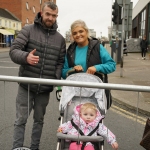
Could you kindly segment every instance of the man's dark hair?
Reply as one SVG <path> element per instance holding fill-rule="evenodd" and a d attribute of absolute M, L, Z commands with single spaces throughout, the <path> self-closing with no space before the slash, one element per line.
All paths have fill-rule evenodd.
<path fill-rule="evenodd" d="M 55 3 L 48 1 L 49 2 L 45 2 L 42 8 L 42 12 L 44 10 L 45 6 L 46 6 L 52 9 L 53 10 L 54 10 L 58 9 L 57 5 Z"/>

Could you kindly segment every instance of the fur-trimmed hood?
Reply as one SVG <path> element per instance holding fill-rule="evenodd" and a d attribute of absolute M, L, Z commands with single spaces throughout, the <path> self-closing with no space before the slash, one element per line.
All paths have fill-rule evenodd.
<path fill-rule="evenodd" d="M 81 131 L 82 130 L 86 127 L 87 128 L 89 128 L 89 130 L 93 130 L 104 117 L 104 115 L 103 117 L 98 109 L 97 110 L 97 115 L 94 121 L 90 123 L 86 124 L 84 120 L 80 117 L 80 112 L 81 106 L 84 104 L 81 104 L 77 105 L 74 109 L 74 114 L 72 116 L 73 121 L 76 125 L 80 127 Z"/>

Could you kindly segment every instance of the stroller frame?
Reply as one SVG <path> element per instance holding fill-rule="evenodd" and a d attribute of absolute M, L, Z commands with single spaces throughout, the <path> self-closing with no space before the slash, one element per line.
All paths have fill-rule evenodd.
<path fill-rule="evenodd" d="M 100 148 L 95 150 L 103 150 L 104 141 L 103 137 L 99 136 L 94 136 L 96 137 L 90 136 L 77 136 L 69 135 L 61 133 L 57 133 L 57 136 L 58 140 L 56 150 L 68 150 L 69 147 L 68 147 L 70 143 L 65 141 L 68 140 L 75 141 L 80 142 L 78 141 L 87 142 L 93 142 L 93 141 L 98 143 L 99 147 Z M 76 105 L 87 102 L 91 102 L 93 103 L 100 108 L 96 98 L 95 99 L 94 94 L 90 97 L 85 97 L 80 93 L 82 95 L 78 96 L 74 96 L 71 101 L 72 102 L 67 103 L 65 110 L 60 103 L 60 110 L 60 124 L 62 124 L 64 122 L 71 120 L 72 112 L 73 114 L 73 109 Z M 98 81 L 103 82 L 99 78 L 93 75 L 88 74 L 88 77 L 89 76 L 93 76 L 93 77 L 98 79 Z M 100 109 L 99 109 L 102 114 L 105 114 L 107 108 L 105 108 L 105 111 Z M 87 74 L 83 73 L 77 73 L 76 76 L 80 75 L 81 74 L 84 76 L 85 74 L 87 77 Z M 69 76 L 67 79 L 72 77 Z M 75 74 L 74 74 L 70 76 L 74 76 Z M 63 91 L 62 89 L 62 93 L 66 91 Z M 105 101 L 107 101 L 106 98 Z M 71 114 L 70 116 L 68 115 Z M 101 90 L 103 90 L 102 88 Z M 82 82 L 82 79 L 81 80 Z"/>

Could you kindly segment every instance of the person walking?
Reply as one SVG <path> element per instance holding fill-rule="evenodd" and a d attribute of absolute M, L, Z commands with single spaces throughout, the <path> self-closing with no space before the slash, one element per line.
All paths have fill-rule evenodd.
<path fill-rule="evenodd" d="M 81 20 L 77 20 L 73 22 L 71 26 L 71 33 L 74 40 L 74 42 L 68 47 L 64 65 L 62 71 L 62 78 L 66 79 L 66 73 L 73 68 L 78 72 L 82 71 L 90 74 L 94 74 L 101 78 L 103 82 L 108 83 L 108 82 L 107 74 L 114 72 L 116 68 L 116 64 L 114 60 L 111 57 L 105 48 L 101 45 L 99 40 L 93 39 L 89 36 L 89 31 L 87 26 L 85 22 Z M 109 108 L 111 104 L 112 101 L 110 92 L 109 90 L 105 90 L 106 95 L 107 99 L 107 108 Z M 103 80 L 100 74 L 96 72 L 99 72 L 105 74 L 105 80 Z"/>
<path fill-rule="evenodd" d="M 103 38 L 102 43 L 103 47 L 105 47 L 105 40 Z"/>
<path fill-rule="evenodd" d="M 58 8 L 56 4 L 52 2 L 45 2 L 42 8 L 42 11 L 37 14 L 34 21 L 34 24 L 29 25 L 24 27 L 20 32 L 15 40 L 12 44 L 9 54 L 13 62 L 19 64 L 20 66 L 19 72 L 19 76 L 24 77 L 35 78 L 56 79 L 60 79 L 66 51 L 66 45 L 65 40 L 61 34 L 57 30 L 58 27 L 56 21 L 58 14 Z M 40 139 L 42 132 L 44 116 L 46 112 L 46 106 L 48 105 L 49 101 L 50 94 L 53 90 L 53 85 L 29 84 L 23 83 L 19 83 L 18 93 L 16 100 L 16 118 L 14 126 L 13 145 L 13 149 L 20 147 L 23 147 L 25 130 L 25 126 L 30 113 L 33 108 L 34 112 L 33 116 L 34 122 L 31 137 L 31 141 L 30 150 L 39 150 Z"/>
<path fill-rule="evenodd" d="M 141 51 L 142 59 L 144 59 L 145 61 L 146 57 L 146 53 L 148 49 L 148 41 L 146 40 L 146 36 L 143 36 L 143 38 L 140 43 Z"/>

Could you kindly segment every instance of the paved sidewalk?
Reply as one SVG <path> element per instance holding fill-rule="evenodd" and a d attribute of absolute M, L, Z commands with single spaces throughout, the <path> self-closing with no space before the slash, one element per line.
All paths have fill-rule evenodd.
<path fill-rule="evenodd" d="M 140 53 L 128 53 L 128 56 L 124 55 L 123 75 L 123 77 L 120 77 L 121 71 L 120 64 L 117 64 L 116 70 L 115 72 L 108 75 L 109 83 L 121 84 L 136 85 L 146 86 L 150 86 L 150 60 L 148 55 L 147 53 L 146 60 L 142 60 L 141 55 Z M 128 107 L 129 108 L 136 110 L 137 106 L 138 98 L 139 96 L 139 103 L 138 108 L 139 106 L 139 112 L 140 112 L 149 116 L 150 116 L 150 93 L 146 92 L 140 92 L 138 97 L 138 92 L 126 91 L 112 90 L 112 95 L 114 99 L 114 102 L 120 103 L 120 104 Z M 107 47 L 108 51 L 110 51 L 110 49 L 111 48 Z"/>
<path fill-rule="evenodd" d="M 8 52 L 10 49 L 10 47 L 6 47 L 4 48 L 0 47 L 0 53 L 3 52 Z"/>
<path fill-rule="evenodd" d="M 146 86 L 150 86 L 150 60 L 148 55 L 147 53 L 146 60 L 142 60 L 141 58 L 141 54 L 139 53 L 128 53 L 128 56 L 124 55 L 123 75 L 123 77 L 120 77 L 120 71 L 121 73 L 120 64 L 117 64 L 117 68 L 115 72 L 108 75 L 109 83 L 118 84 L 138 85 Z M 115 104 L 115 102 L 121 105 L 125 106 L 134 110 L 136 110 L 137 106 L 138 96 L 138 92 L 127 91 L 113 90 L 111 92 L 113 97 L 113 101 Z M 139 95 L 139 111 L 142 113 L 150 116 L 150 93 L 144 92 L 140 92 Z M 9 51 L 10 48 L 9 47 L 7 48 L 0 48 L 0 52 L 4 52 Z M 110 53 L 110 48 L 107 44 L 106 47 Z"/>

